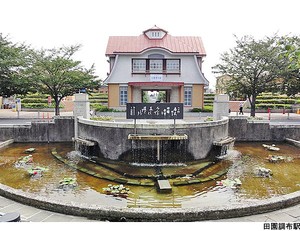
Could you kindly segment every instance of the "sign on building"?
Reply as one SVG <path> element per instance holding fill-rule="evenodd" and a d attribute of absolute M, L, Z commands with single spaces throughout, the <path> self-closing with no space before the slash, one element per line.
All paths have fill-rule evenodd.
<path fill-rule="evenodd" d="M 155 82 L 159 82 L 163 81 L 163 75 L 161 74 L 150 74 L 150 81 Z"/>
<path fill-rule="evenodd" d="M 183 104 L 181 103 L 127 103 L 126 112 L 126 118 L 129 119 L 183 119 Z"/>

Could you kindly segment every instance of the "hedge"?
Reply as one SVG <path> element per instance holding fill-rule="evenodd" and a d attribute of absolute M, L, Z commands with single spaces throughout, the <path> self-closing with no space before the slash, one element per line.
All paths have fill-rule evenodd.
<path fill-rule="evenodd" d="M 105 106 L 98 104 L 91 104 L 91 107 L 97 112 L 112 112 L 117 110 L 111 109 L 110 109 L 106 106 Z"/>
<path fill-rule="evenodd" d="M 291 109 L 292 107 L 292 105 L 290 104 L 256 104 L 256 109 L 269 109 L 267 108 L 274 109 Z"/>
<path fill-rule="evenodd" d="M 191 112 L 213 112 L 213 106 L 211 105 L 206 105 L 202 108 L 194 108 L 189 111 Z"/>
<path fill-rule="evenodd" d="M 287 99 L 258 99 L 255 101 L 259 104 L 295 104 L 299 101 L 295 99 L 291 99 L 285 98 Z"/>
<path fill-rule="evenodd" d="M 48 103 L 48 99 L 46 98 L 47 99 L 39 98 L 24 98 L 20 101 L 23 103 Z M 51 101 L 54 102 L 53 98 Z"/>
<path fill-rule="evenodd" d="M 53 104 L 50 106 L 49 107 L 48 103 L 22 103 L 22 107 L 25 108 L 32 108 L 36 109 L 49 108 L 55 108 L 55 104 Z M 62 108 L 64 107 L 60 104 L 60 106 L 58 107 Z"/>
<path fill-rule="evenodd" d="M 97 104 L 105 103 L 108 101 L 104 99 L 96 99 L 98 100 L 93 99 L 89 99 L 89 101 L 91 104 L 95 104 L 99 103 Z"/>

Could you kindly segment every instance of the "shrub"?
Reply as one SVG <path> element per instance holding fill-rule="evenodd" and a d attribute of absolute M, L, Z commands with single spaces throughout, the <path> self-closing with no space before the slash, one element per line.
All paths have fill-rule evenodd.
<path fill-rule="evenodd" d="M 202 109 L 200 108 L 193 108 L 189 111 L 192 112 L 202 112 Z"/>
<path fill-rule="evenodd" d="M 204 99 L 204 104 L 213 104 L 214 100 L 212 99 Z"/>
<path fill-rule="evenodd" d="M 259 104 L 294 104 L 298 101 L 294 99 L 258 99 L 256 102 Z"/>
<path fill-rule="evenodd" d="M 191 112 L 213 112 L 213 106 L 211 105 L 206 105 L 202 108 L 194 108 L 189 111 Z"/>
<path fill-rule="evenodd" d="M 216 95 L 213 93 L 206 93 L 205 92 L 204 97 L 214 97 Z"/>
<path fill-rule="evenodd" d="M 22 103 L 22 107 L 25 108 L 39 109 L 48 108 L 55 108 L 55 104 L 51 104 L 51 106 L 48 105 L 48 103 Z M 63 105 L 60 104 L 59 107 L 62 108 L 63 108 Z"/>
<path fill-rule="evenodd" d="M 46 98 L 24 98 L 20 101 L 23 103 L 48 103 L 48 99 Z M 53 102 L 54 102 L 53 98 L 52 101 Z"/>
<path fill-rule="evenodd" d="M 92 93 L 94 94 L 89 95 L 89 99 L 108 99 L 108 95 L 106 94 L 100 93 L 96 93 L 98 94 Z"/>
<path fill-rule="evenodd" d="M 117 110 L 111 109 L 110 109 L 106 106 L 104 106 L 100 104 L 93 104 L 91 105 L 96 112 L 112 112 Z"/>
<path fill-rule="evenodd" d="M 92 117 L 91 120 L 100 121 L 111 121 L 114 119 L 112 117 L 108 116 L 95 116 L 97 117 Z"/>
<path fill-rule="evenodd" d="M 98 104 L 102 103 L 106 103 L 108 101 L 105 99 L 89 99 L 89 102 L 92 104 L 97 104 L 98 102 Z"/>
<path fill-rule="evenodd" d="M 288 104 L 256 104 L 256 109 L 266 109 L 270 108 L 271 109 L 291 109 L 292 107 L 292 105 Z"/>

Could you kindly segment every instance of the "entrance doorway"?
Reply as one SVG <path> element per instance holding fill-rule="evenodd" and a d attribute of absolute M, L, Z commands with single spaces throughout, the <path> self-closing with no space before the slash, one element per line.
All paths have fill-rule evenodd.
<path fill-rule="evenodd" d="M 169 103 L 170 101 L 170 90 L 142 90 L 142 103 Z"/>

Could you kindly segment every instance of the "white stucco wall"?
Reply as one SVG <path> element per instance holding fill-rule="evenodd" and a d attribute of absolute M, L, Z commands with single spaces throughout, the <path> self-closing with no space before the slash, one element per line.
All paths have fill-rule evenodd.
<path fill-rule="evenodd" d="M 166 59 L 171 58 L 181 59 L 181 75 L 174 75 L 168 74 L 167 76 L 163 75 L 163 82 L 183 82 L 191 84 L 193 83 L 202 84 L 206 83 L 205 79 L 202 74 L 198 65 L 196 57 L 193 55 L 183 55 L 185 54 L 176 55 L 170 53 L 164 50 L 160 49 L 152 49 L 138 55 L 120 55 L 116 58 L 114 67 L 111 72 L 110 76 L 107 80 L 107 83 L 117 83 L 140 82 L 146 82 L 150 81 L 149 75 L 145 76 L 144 74 L 138 74 L 132 75 L 131 72 L 132 58 L 147 58 L 151 54 L 160 54 L 164 55 Z"/>

